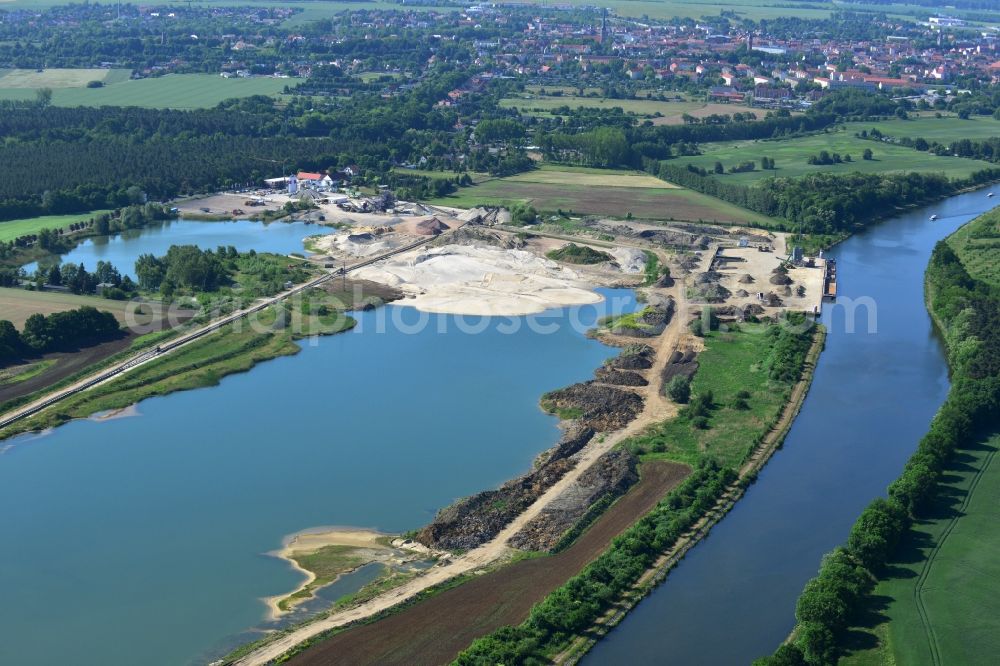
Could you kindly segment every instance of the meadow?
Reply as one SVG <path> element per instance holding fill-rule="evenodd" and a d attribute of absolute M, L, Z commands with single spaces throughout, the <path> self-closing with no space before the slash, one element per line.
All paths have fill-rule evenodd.
<path fill-rule="evenodd" d="M 845 125 L 846 129 L 852 134 L 865 130 L 876 128 L 884 134 L 894 137 L 924 138 L 929 141 L 936 141 L 944 143 L 966 139 L 976 140 L 1000 136 L 1000 121 L 990 116 L 973 116 L 964 120 L 953 114 L 943 114 L 939 119 L 931 112 L 926 112 L 906 120 L 894 119 L 872 123 L 858 122 Z"/>
<path fill-rule="evenodd" d="M 896 552 L 888 574 L 877 585 L 863 625 L 852 628 L 846 656 L 839 663 L 851 666 L 879 666 L 883 664 L 990 664 L 1000 652 L 1000 599 L 987 582 L 1000 580 L 1000 561 L 994 555 L 1000 551 L 1000 533 L 995 518 L 995 508 L 1000 501 L 1000 465 L 995 454 L 1000 446 L 1000 434 L 960 452 L 947 470 L 927 518 L 915 523 Z"/>
<path fill-rule="evenodd" d="M 994 210 L 965 225 L 946 240 L 961 258 L 963 264 L 972 277 L 994 285 L 1000 285 L 1000 263 L 997 259 L 1000 252 L 1000 211 Z"/>
<path fill-rule="evenodd" d="M 766 335 L 767 324 L 740 324 L 740 330 L 726 332 L 714 331 L 705 335 L 705 350 L 698 355 L 699 367 L 691 382 L 691 396 L 712 392 L 714 406 L 709 411 L 707 429 L 693 427 L 692 418 L 683 412 L 677 417 L 653 426 L 648 432 L 629 441 L 628 447 L 645 459 L 662 459 L 694 465 L 707 455 L 714 456 L 722 465 L 738 467 L 753 448 L 768 432 L 788 401 L 792 383 L 770 379 L 768 371 L 763 365 L 771 350 L 773 339 Z M 748 392 L 745 410 L 733 406 L 740 391 Z"/>
<path fill-rule="evenodd" d="M 64 215 L 52 215 L 6 221 L 0 221 L 0 242 L 9 242 L 22 235 L 36 234 L 43 229 L 50 228 L 54 229 L 66 227 L 73 223 L 84 221 L 110 211 L 104 210 L 99 210 L 88 213 L 84 213 Z"/>
<path fill-rule="evenodd" d="M 0 69 L 0 89 L 25 89 L 50 88 L 54 89 L 69 88 L 84 88 L 89 82 L 96 81 L 101 82 L 107 85 L 121 82 L 129 79 L 131 71 L 127 69 L 108 69 L 104 68 L 76 69 L 55 68 L 38 71 L 29 69 Z"/>
<path fill-rule="evenodd" d="M 716 160 L 721 162 L 728 173 L 720 178 L 725 182 L 754 183 L 770 177 L 798 177 L 813 173 L 847 173 L 856 172 L 869 173 L 906 172 L 941 173 L 951 177 L 965 177 L 972 173 L 993 166 L 987 162 L 963 158 L 943 157 L 901 146 L 856 138 L 854 130 L 839 129 L 835 131 L 787 139 L 724 142 L 699 145 L 703 155 L 680 158 L 674 161 L 679 164 L 692 164 L 712 172 Z M 853 161 L 829 165 L 808 165 L 808 157 L 817 155 L 823 150 L 843 156 L 850 155 Z M 731 174 L 728 169 L 746 161 L 757 161 L 757 167 L 754 171 Z M 772 170 L 761 170 L 760 159 L 766 156 L 775 160 L 776 168 Z M 872 149 L 873 160 L 862 160 L 865 149 Z M 880 130 L 885 131 L 880 123 L 866 127 L 878 126 Z"/>
<path fill-rule="evenodd" d="M 646 174 L 625 171 L 546 165 L 539 169 L 509 177 L 492 179 L 429 202 L 440 205 L 469 208 L 479 205 L 509 205 L 522 202 L 542 211 L 553 212 L 559 210 L 576 214 L 588 214 L 624 217 L 630 214 L 636 217 L 666 220 L 703 221 L 708 222 L 774 224 L 771 219 L 720 200 L 660 180 Z"/>
<path fill-rule="evenodd" d="M 52 104 L 60 106 L 134 106 L 152 108 L 190 109 L 211 107 L 226 99 L 262 95 L 276 95 L 281 93 L 286 86 L 294 86 L 299 80 L 292 78 L 285 79 L 262 77 L 225 79 L 215 74 L 170 74 L 163 77 L 129 80 L 108 84 L 100 88 L 72 87 L 53 88 Z M 4 78 L 0 78 L 0 99 L 33 99 L 36 93 L 34 88 L 15 88 L 4 85 Z"/>

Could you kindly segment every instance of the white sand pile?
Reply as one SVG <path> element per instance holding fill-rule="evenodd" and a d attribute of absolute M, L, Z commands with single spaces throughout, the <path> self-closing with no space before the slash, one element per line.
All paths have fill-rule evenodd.
<path fill-rule="evenodd" d="M 376 235 L 369 232 L 350 231 L 332 234 L 313 239 L 313 245 L 318 253 L 333 253 L 355 257 L 365 257 L 384 252 L 392 249 L 392 244 Z"/>
<path fill-rule="evenodd" d="M 610 253 L 615 259 L 623 273 L 632 274 L 636 274 L 644 272 L 646 263 L 646 255 L 642 250 L 631 248 L 617 248 L 610 251 Z"/>
<path fill-rule="evenodd" d="M 437 248 L 416 250 L 356 271 L 355 277 L 394 286 L 415 297 L 404 302 L 426 312 L 454 314 L 511 316 L 538 313 L 552 307 L 597 303 L 603 300 L 574 271 L 525 251 L 457 245 L 448 245 Z"/>

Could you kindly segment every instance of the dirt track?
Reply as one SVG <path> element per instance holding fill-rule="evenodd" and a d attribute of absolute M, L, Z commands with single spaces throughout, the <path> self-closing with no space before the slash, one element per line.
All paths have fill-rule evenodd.
<path fill-rule="evenodd" d="M 392 616 L 369 625 L 354 628 L 321 643 L 292 659 L 289 663 L 299 666 L 314 666 L 330 664 L 446 664 L 475 639 L 505 625 L 520 623 L 526 618 L 531 607 L 581 569 L 605 549 L 611 540 L 648 511 L 690 472 L 686 466 L 658 461 L 643 466 L 640 482 L 609 510 L 571 547 L 557 555 L 518 562 L 446 591 Z"/>
<path fill-rule="evenodd" d="M 441 584 L 457 575 L 474 571 L 497 561 L 509 552 L 508 541 L 578 479 L 598 458 L 624 440 L 643 431 L 651 425 L 671 416 L 676 412 L 676 406 L 658 395 L 659 383 L 655 381 L 641 389 L 647 397 L 644 411 L 624 428 L 593 440 L 578 454 L 577 465 L 550 487 L 527 509 L 490 541 L 458 557 L 445 567 L 434 567 L 422 575 L 389 592 L 356 606 L 304 625 L 242 657 L 235 663 L 244 666 L 260 666 L 273 661 L 303 642 L 323 632 L 373 616 L 409 599 L 429 588 Z M 685 325 L 685 317 L 676 315 L 654 344 L 659 358 L 649 377 L 657 377 L 670 353 L 684 340 L 690 337 Z M 683 305 L 683 293 L 678 285 L 670 289 L 656 290 L 663 295 L 670 293 Z"/>

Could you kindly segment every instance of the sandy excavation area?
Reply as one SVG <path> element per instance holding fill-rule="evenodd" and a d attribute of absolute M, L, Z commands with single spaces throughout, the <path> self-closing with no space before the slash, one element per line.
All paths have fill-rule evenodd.
<path fill-rule="evenodd" d="M 404 303 L 426 312 L 452 314 L 494 316 L 514 316 L 540 313 L 548 308 L 598 303 L 603 299 L 576 271 L 526 251 L 452 244 L 433 248 L 422 248 L 356 271 L 356 277 L 386 284 L 398 288 L 409 297 Z"/>
<path fill-rule="evenodd" d="M 173 203 L 182 217 L 197 217 L 210 215 L 232 219 L 257 219 L 261 217 L 264 211 L 275 211 L 282 207 L 283 202 L 268 198 L 259 197 L 255 194 L 219 193 L 213 195 L 193 198 Z M 258 205 L 249 205 L 253 202 Z"/>

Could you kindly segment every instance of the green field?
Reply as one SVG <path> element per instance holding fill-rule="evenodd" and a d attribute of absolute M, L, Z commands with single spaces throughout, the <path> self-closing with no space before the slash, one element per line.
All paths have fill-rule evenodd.
<path fill-rule="evenodd" d="M 610 0 L 603 4 L 622 16 L 666 19 L 674 17 L 697 19 L 706 16 L 719 16 L 722 11 L 735 13 L 740 20 L 745 18 L 754 20 L 784 18 L 790 15 L 788 0 L 667 0 Z M 299 7 L 304 11 L 287 21 L 285 25 L 299 25 L 320 19 L 328 19 L 345 10 L 358 9 L 358 3 L 335 0 L 318 0 L 307 2 L 291 0 L 258 0 L 253 6 L 270 7 Z M 850 10 L 882 13 L 897 16 L 926 18 L 932 11 L 925 7 L 908 6 L 901 3 L 886 5 L 851 4 Z M 811 19 L 829 18 L 831 12 L 842 10 L 843 6 L 833 2 L 812 2 L 807 5 L 795 3 L 793 12 L 796 17 Z M 0 7 L 21 8 L 43 8 L 65 4 L 65 0 L 0 0 Z M 398 9 L 399 5 L 389 0 L 373 0 L 364 4 L 364 9 Z M 458 11 L 460 6 L 448 7 L 413 5 L 410 10 Z M 589 0 L 567 0 L 566 5 L 594 6 Z M 948 15 L 960 17 L 968 13 L 961 9 L 948 9 Z M 185 0 L 170 0 L 162 4 L 182 5 Z M 986 13 L 985 9 L 975 13 Z"/>
<path fill-rule="evenodd" d="M 771 225 L 775 220 L 717 199 L 655 179 L 647 174 L 616 170 L 553 166 L 546 166 L 540 169 L 509 177 L 492 179 L 473 186 L 461 188 L 458 192 L 429 202 L 438 205 L 469 208 L 479 205 L 511 205 L 515 203 L 526 203 L 541 211 L 555 211 L 623 217 L 630 213 L 635 217 L 665 220 L 676 220 Z"/>
<path fill-rule="evenodd" d="M 832 132 L 779 140 L 742 141 L 701 144 L 702 156 L 677 158 L 676 164 L 693 164 L 711 171 L 716 161 L 720 161 L 728 172 L 729 168 L 745 161 L 757 161 L 756 171 L 719 176 L 725 182 L 754 183 L 769 177 L 797 177 L 813 173 L 842 173 L 861 172 L 868 173 L 907 172 L 942 173 L 950 177 L 964 177 L 976 171 L 992 167 L 988 162 L 962 158 L 942 157 L 905 147 L 861 139 L 854 136 L 854 131 L 840 130 Z M 810 165 L 806 162 L 810 156 L 817 155 L 823 150 L 851 156 L 854 161 L 831 165 Z M 760 159 L 765 156 L 776 160 L 776 170 L 760 170 Z M 873 150 L 874 160 L 865 161 L 861 157 L 866 148 Z"/>
<path fill-rule="evenodd" d="M 277 95 L 287 86 L 293 86 L 300 80 L 261 77 L 224 79 L 220 76 L 211 74 L 171 74 L 162 77 L 123 81 L 95 89 L 85 88 L 54 88 L 52 103 L 61 106 L 135 106 L 153 108 L 169 108 L 186 109 L 211 107 L 228 98 L 247 97 L 253 95 Z M 11 88 L 0 86 L 0 99 L 33 99 L 36 91 L 30 88 Z"/>
<path fill-rule="evenodd" d="M 928 519 L 917 521 L 900 546 L 890 576 L 880 581 L 871 597 L 874 603 L 867 614 L 871 621 L 851 629 L 848 655 L 839 663 L 851 666 L 880 666 L 884 664 L 994 664 L 1000 651 L 1000 598 L 994 586 L 1000 578 L 1000 532 L 996 520 L 996 508 L 1000 502 L 1000 464 L 995 453 L 1000 445 L 1000 435 L 960 452 L 946 472 Z"/>
<path fill-rule="evenodd" d="M 54 89 L 71 88 L 84 88 L 89 82 L 98 81 L 108 85 L 125 81 L 130 78 L 131 71 L 127 69 L 102 69 L 47 69 L 39 71 L 28 69 L 0 69 L 0 89 L 27 89 L 50 88 Z"/>
<path fill-rule="evenodd" d="M 926 113 L 908 120 L 896 119 L 874 123 L 850 123 L 845 126 L 851 134 L 876 128 L 884 134 L 898 138 L 907 137 L 915 139 L 921 137 L 929 141 L 935 140 L 942 143 L 947 143 L 967 138 L 973 140 L 1000 137 L 1000 122 L 990 116 L 973 116 L 966 120 L 962 120 L 956 115 L 944 115 L 937 119 L 932 113 Z"/>
<path fill-rule="evenodd" d="M 994 285 L 1000 285 L 1000 223 L 1000 212 L 995 209 L 965 225 L 946 240 L 960 257 L 963 264 L 972 277 Z"/>
<path fill-rule="evenodd" d="M 647 188 L 660 189 L 677 189 L 676 185 L 655 177 L 645 172 L 637 171 L 614 170 L 580 166 L 543 164 L 537 169 L 504 178 L 507 183 L 513 182 L 534 183 L 575 186 Z"/>
<path fill-rule="evenodd" d="M 647 434 L 630 440 L 629 447 L 646 459 L 664 459 L 694 465 L 706 455 L 714 456 L 722 465 L 738 466 L 769 430 L 787 403 L 793 383 L 772 380 L 763 364 L 769 354 L 773 340 L 766 334 L 767 324 L 740 324 L 741 330 L 732 332 L 711 332 L 705 336 L 705 349 L 698 357 L 699 367 L 691 385 L 692 397 L 710 390 L 716 406 L 710 412 L 707 429 L 693 428 L 691 419 L 683 414 L 652 427 Z M 745 400 L 749 409 L 737 409 L 733 406 L 736 393 L 746 390 L 751 396 Z"/>
<path fill-rule="evenodd" d="M 41 230 L 47 228 L 62 228 L 76 222 L 85 221 L 93 217 L 110 211 L 102 210 L 87 213 L 64 215 L 51 215 L 0 222 L 0 242 L 8 242 L 20 236 L 31 234 L 36 234 Z"/>

